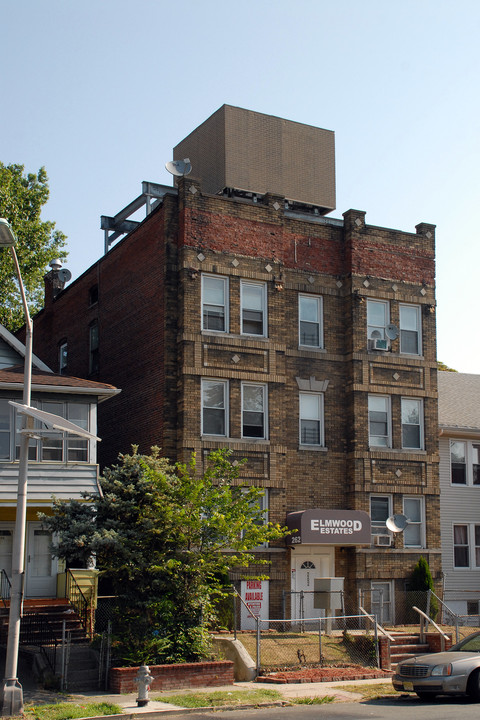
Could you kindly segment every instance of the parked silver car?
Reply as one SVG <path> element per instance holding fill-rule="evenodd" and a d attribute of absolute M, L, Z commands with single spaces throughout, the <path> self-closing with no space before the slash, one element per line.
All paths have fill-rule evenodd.
<path fill-rule="evenodd" d="M 392 680 L 395 689 L 402 692 L 415 692 L 421 700 L 431 699 L 440 694 L 465 694 L 480 702 L 480 632 L 474 632 L 445 652 L 419 655 L 399 662 Z"/>

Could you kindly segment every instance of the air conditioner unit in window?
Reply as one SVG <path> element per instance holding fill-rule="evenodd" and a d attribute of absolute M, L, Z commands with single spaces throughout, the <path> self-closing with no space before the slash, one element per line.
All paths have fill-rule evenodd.
<path fill-rule="evenodd" d="M 372 349 L 376 350 L 385 351 L 389 350 L 389 340 L 386 338 L 372 338 L 371 343 Z"/>
<path fill-rule="evenodd" d="M 390 535 L 386 534 L 380 534 L 378 535 L 374 535 L 373 537 L 374 543 L 373 543 L 375 546 L 390 547 L 392 543 L 392 539 Z"/>

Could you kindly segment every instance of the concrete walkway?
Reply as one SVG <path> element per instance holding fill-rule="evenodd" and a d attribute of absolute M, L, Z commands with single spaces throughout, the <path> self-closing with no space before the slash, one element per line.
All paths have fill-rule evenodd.
<path fill-rule="evenodd" d="M 150 700 L 147 706 L 142 708 L 137 707 L 136 700 L 137 694 L 129 694 L 121 695 L 95 691 L 80 694 L 62 695 L 44 690 L 24 689 L 24 702 L 38 705 L 59 702 L 87 703 L 92 702 L 110 702 L 118 705 L 123 709 L 120 715 L 108 716 L 113 719 L 132 720 L 137 717 L 146 720 L 157 718 L 166 713 L 178 713 L 179 709 L 186 713 L 193 712 L 199 709 L 189 709 L 156 700 Z M 261 685 L 251 682 L 240 682 L 227 686 L 198 688 L 190 691 L 176 690 L 164 694 L 177 694 L 185 692 L 229 692 L 265 688 L 277 690 L 285 701 L 300 697 L 309 697 L 334 696 L 337 702 L 354 702 L 360 699 L 362 695 L 345 691 L 341 688 L 349 685 L 378 684 L 389 682 L 389 678 L 381 678 L 368 680 L 312 683 Z M 154 697 L 161 693 L 154 692 L 150 694 Z"/>

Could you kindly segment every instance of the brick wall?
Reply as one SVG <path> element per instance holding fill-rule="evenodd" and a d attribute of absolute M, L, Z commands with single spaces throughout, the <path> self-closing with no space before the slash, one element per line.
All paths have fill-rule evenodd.
<path fill-rule="evenodd" d="M 173 665 L 157 665 L 149 666 L 150 672 L 154 679 L 151 684 L 150 691 L 162 691 L 167 690 L 230 685 L 234 683 L 234 664 L 230 661 L 189 663 Z M 139 668 L 133 667 L 131 668 L 111 668 L 109 676 L 109 689 L 113 692 L 118 694 L 138 692 L 138 687 L 135 681 Z"/>

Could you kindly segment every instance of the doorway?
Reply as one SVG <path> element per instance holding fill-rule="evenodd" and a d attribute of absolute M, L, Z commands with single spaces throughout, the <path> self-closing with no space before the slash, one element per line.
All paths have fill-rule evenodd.
<path fill-rule="evenodd" d="M 297 546 L 292 554 L 291 569 L 292 580 L 291 585 L 291 619 L 313 619 L 325 616 L 325 611 L 314 607 L 314 578 L 334 577 L 334 548 L 324 548 L 320 549 L 316 546 L 309 550 L 307 546 Z"/>
<path fill-rule="evenodd" d="M 32 523 L 28 523 L 27 536 L 26 574 L 25 589 L 25 597 L 36 598 L 56 597 L 57 573 L 58 560 L 51 555 L 51 546 L 52 536 L 50 532 L 43 529 L 40 523 Z"/>

